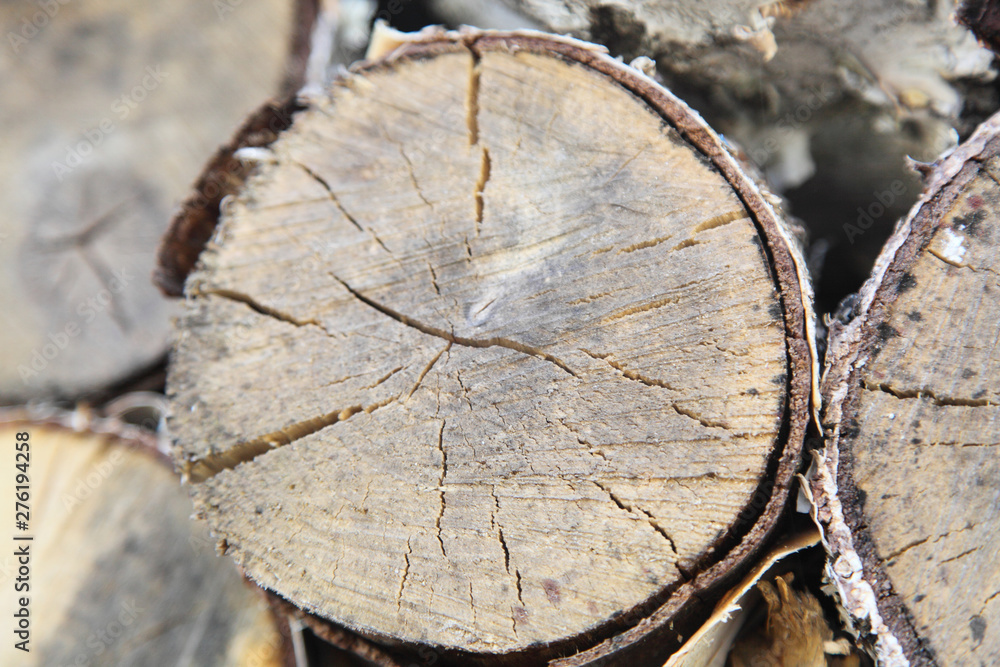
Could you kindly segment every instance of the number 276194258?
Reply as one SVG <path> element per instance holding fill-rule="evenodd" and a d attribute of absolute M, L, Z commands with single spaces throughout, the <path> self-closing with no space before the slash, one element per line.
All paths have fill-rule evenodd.
<path fill-rule="evenodd" d="M 15 468 L 15 527 L 22 531 L 28 530 L 30 518 L 30 490 L 29 483 L 30 445 L 29 434 L 25 432 L 17 432 L 16 437 Z"/>

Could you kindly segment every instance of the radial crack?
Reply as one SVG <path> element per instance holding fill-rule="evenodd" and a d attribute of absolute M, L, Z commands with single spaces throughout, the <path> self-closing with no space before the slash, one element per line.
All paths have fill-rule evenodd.
<path fill-rule="evenodd" d="M 603 297 L 612 295 L 612 292 L 606 291 L 597 294 L 572 300 L 567 302 L 567 305 L 579 305 L 588 303 L 596 300 Z"/>
<path fill-rule="evenodd" d="M 208 289 L 199 289 L 196 293 L 200 295 L 214 295 L 244 304 L 257 313 L 299 327 L 311 325 L 326 331 L 315 319 L 300 319 L 261 303 L 246 294 L 227 289 L 217 288 Z"/>
<path fill-rule="evenodd" d="M 412 185 L 418 196 L 424 204 L 433 210 L 434 206 L 425 196 L 416 178 L 414 166 L 411 160 L 403 148 L 401 144 L 394 142 L 400 155 L 403 159 L 407 166 L 410 180 Z"/>
<path fill-rule="evenodd" d="M 929 536 L 909 543 L 901 548 L 887 555 L 883 560 L 887 562 L 894 560 L 904 553 L 914 548 L 926 543 L 932 539 Z"/>
<path fill-rule="evenodd" d="M 992 600 L 1000 596 L 1000 589 L 986 598 L 979 613 L 981 616 L 986 608 Z"/>
<path fill-rule="evenodd" d="M 369 228 L 365 228 L 348 212 L 332 189 L 328 182 L 302 163 L 296 162 L 294 163 L 312 178 L 326 189 L 330 200 L 342 215 L 360 231 L 367 232 L 378 245 L 389 254 L 393 254 L 392 253 L 375 231 Z"/>
<path fill-rule="evenodd" d="M 692 235 L 702 231 L 706 231 L 750 216 L 745 210 L 741 210 L 717 215 L 696 225 L 691 231 Z M 636 243 L 619 250 L 617 254 L 629 253 L 656 246 L 675 237 L 671 234 Z M 698 243 L 700 243 L 689 237 L 672 248 L 672 250 L 677 250 Z M 684 211 L 697 205 L 688 205 L 671 211 L 671 213 Z"/>
<path fill-rule="evenodd" d="M 471 580 L 469 582 L 469 593 L 470 607 L 473 614 L 473 627 L 478 625 L 477 611 L 476 604 L 474 599 L 473 590 L 473 584 Z"/>
<path fill-rule="evenodd" d="M 48 252 L 63 250 L 74 247 L 83 247 L 89 245 L 97 237 L 103 234 L 115 223 L 125 219 L 120 214 L 125 207 L 135 203 L 133 198 L 127 198 L 118 202 L 93 219 L 81 230 L 74 230 L 67 234 L 55 237 L 41 238 L 37 237 L 33 240 L 41 246 L 40 250 Z"/>
<path fill-rule="evenodd" d="M 997 404 L 985 398 L 963 398 L 938 396 L 928 388 L 912 389 L 897 389 L 886 383 L 878 383 L 863 379 L 863 388 L 872 391 L 878 391 L 889 394 L 899 399 L 928 398 L 937 406 L 952 406 L 977 407 L 996 406 Z"/>
<path fill-rule="evenodd" d="M 628 513 L 633 516 L 640 514 L 643 520 L 669 544 L 674 554 L 678 554 L 674 541 L 667 532 L 656 520 L 651 513 L 636 505 L 630 505 L 619 498 L 608 488 L 601 483 L 594 480 L 589 480 L 606 494 L 618 508 Z"/>
<path fill-rule="evenodd" d="M 977 552 L 980 548 L 978 545 L 961 553 L 955 556 L 942 560 L 936 564 L 941 565 L 945 563 L 957 560 L 966 556 L 973 553 Z"/>
<path fill-rule="evenodd" d="M 680 415 L 687 417 L 698 422 L 704 426 L 709 427 L 731 430 L 731 426 L 725 422 L 710 420 L 699 415 L 695 412 L 687 408 L 682 407 L 676 403 L 671 403 L 671 408 Z"/>
<path fill-rule="evenodd" d="M 497 522 L 496 525 L 498 532 L 498 538 L 504 553 L 505 570 L 509 576 L 511 575 L 510 564 L 510 554 L 503 532 L 502 528 Z M 495 514 L 500 512 L 499 500 L 496 494 L 495 486 L 491 486 L 491 494 L 494 501 L 495 513 L 491 515 L 495 523 Z"/>
<path fill-rule="evenodd" d="M 713 229 L 742 219 L 750 217 L 748 212 L 744 209 L 725 213 L 717 215 L 696 225 L 692 230 L 692 234 Z"/>
<path fill-rule="evenodd" d="M 627 379 L 639 382 L 647 386 L 663 388 L 676 391 L 675 387 L 664 381 L 656 378 L 652 378 L 627 369 L 621 364 L 611 359 L 611 354 L 600 354 L 584 348 L 577 348 L 591 357 L 605 362 Z M 722 428 L 728 430 L 732 430 L 731 426 L 725 422 L 708 419 L 685 407 L 681 406 L 676 402 L 670 402 L 670 407 L 678 414 L 696 421 L 706 427 Z"/>
<path fill-rule="evenodd" d="M 611 314 L 603 318 L 602 322 L 610 322 L 647 311 L 652 310 L 668 305 L 680 303 L 683 298 L 681 295 L 664 297 L 644 304 L 630 307 Z"/>
<path fill-rule="evenodd" d="M 634 154 L 622 163 L 616 171 L 607 178 L 601 187 L 605 187 L 609 184 L 636 159 L 645 151 L 652 147 L 652 141 L 643 146 Z"/>
<path fill-rule="evenodd" d="M 656 246 L 674 237 L 671 235 L 666 235 L 664 236 L 658 237 L 648 240 L 636 243 L 619 250 L 617 254 L 622 254 L 634 252 L 643 249 Z"/>
<path fill-rule="evenodd" d="M 342 215 L 360 231 L 364 232 L 365 230 L 355 218 L 346 210 L 333 190 L 327 181 L 316 173 L 310 168 L 304 164 L 299 162 L 293 163 L 300 168 L 308 175 L 325 189 L 328 194 L 329 198 Z"/>
<path fill-rule="evenodd" d="M 375 383 L 365 386 L 364 389 L 371 389 L 385 382 L 397 373 L 405 369 L 407 367 L 400 366 L 393 369 L 383 376 L 376 381 Z"/>
<path fill-rule="evenodd" d="M 335 274 L 329 273 L 331 277 L 338 282 L 354 297 L 363 303 L 389 317 L 403 324 L 428 335 L 432 335 L 461 346 L 476 348 L 503 347 L 548 361 L 573 376 L 578 376 L 563 361 L 537 348 L 501 337 L 493 337 L 486 339 L 475 339 L 458 336 L 444 330 L 412 319 L 385 305 L 364 296 Z"/>
<path fill-rule="evenodd" d="M 651 527 L 659 533 L 670 545 L 675 554 L 677 553 L 676 545 L 673 539 L 651 513 L 638 505 L 634 505 L 633 508 L 644 515 Z"/>
<path fill-rule="evenodd" d="M 393 397 L 382 402 L 368 406 L 356 405 L 335 410 L 323 415 L 295 423 L 285 427 L 250 440 L 236 444 L 222 451 L 197 459 L 184 462 L 181 466 L 185 479 L 192 483 L 201 483 L 222 471 L 232 469 L 241 464 L 249 462 L 273 449 L 282 447 L 334 424 L 344 421 L 361 412 L 371 413 L 396 399 Z"/>
<path fill-rule="evenodd" d="M 441 466 L 438 484 L 439 502 L 440 504 L 439 511 L 435 520 L 436 536 L 441 550 L 442 556 L 447 557 L 441 533 L 441 521 L 446 507 L 445 492 L 445 479 L 447 475 L 447 453 L 443 444 L 443 435 L 446 423 L 446 420 L 442 419 L 440 430 L 438 436 L 438 449 L 441 455 Z"/>
<path fill-rule="evenodd" d="M 411 541 L 407 538 L 407 551 L 404 555 L 405 564 L 397 595 L 397 613 L 401 608 L 401 603 L 410 567 L 410 556 L 412 553 Z"/>
<path fill-rule="evenodd" d="M 972 267 L 959 261 L 956 261 L 941 253 L 932 247 L 928 247 L 928 252 L 933 256 L 945 263 L 958 268 L 968 268 L 976 271 Z"/>
<path fill-rule="evenodd" d="M 436 271 L 434 269 L 432 264 L 429 261 L 427 264 L 431 277 L 432 285 L 437 295 L 441 295 L 440 285 L 439 287 Z"/>
<path fill-rule="evenodd" d="M 912 549 L 927 543 L 934 544 L 947 537 L 953 534 L 970 530 L 975 528 L 977 524 L 973 524 L 970 522 L 963 527 L 947 531 L 934 537 L 929 536 L 912 542 L 892 552 L 882 560 L 887 562 L 893 560 Z"/>
<path fill-rule="evenodd" d="M 689 238 L 679 243 L 670 249 L 673 251 L 679 251 L 679 250 L 698 245 L 705 243 L 697 239 Z"/>
<path fill-rule="evenodd" d="M 671 390 L 676 390 L 673 386 L 663 380 L 649 377 L 628 369 L 622 364 L 611 359 L 611 354 L 604 354 L 596 353 L 584 348 L 579 348 L 582 352 L 595 359 L 603 361 L 620 373 L 627 379 L 640 382 L 646 385 L 651 386 L 659 387 Z"/>
<path fill-rule="evenodd" d="M 490 177 L 491 165 L 489 153 L 485 146 L 483 146 L 481 152 L 480 172 L 475 187 L 474 195 L 475 205 L 475 236 L 479 237 L 483 219 L 484 205 L 484 189 Z"/>
<path fill-rule="evenodd" d="M 478 120 L 479 108 L 479 94 L 481 70 L 481 64 L 479 56 L 474 50 L 470 50 L 471 57 L 469 75 L 469 83 L 467 91 L 466 108 L 466 122 L 468 133 L 469 145 L 473 146 L 477 144 L 479 139 L 479 124 Z"/>
<path fill-rule="evenodd" d="M 93 256 L 89 246 L 81 244 L 76 248 L 83 260 L 95 274 L 102 285 L 112 285 L 115 279 L 113 274 L 102 260 L 95 256 Z M 109 305 L 109 313 L 112 319 L 122 332 L 127 333 L 132 329 L 131 324 L 122 311 L 121 299 L 111 299 Z"/>
<path fill-rule="evenodd" d="M 418 377 L 413 387 L 407 395 L 405 400 L 407 400 L 417 391 L 426 375 L 431 371 L 434 366 L 442 356 L 451 349 L 452 343 L 448 342 L 447 346 L 438 352 L 425 367 Z"/>

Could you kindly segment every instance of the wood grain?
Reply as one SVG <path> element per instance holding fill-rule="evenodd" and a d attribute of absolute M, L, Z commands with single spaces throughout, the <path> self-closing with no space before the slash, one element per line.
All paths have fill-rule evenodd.
<path fill-rule="evenodd" d="M 739 542 L 759 527 L 758 542 L 781 510 L 808 413 L 810 364 L 804 331 L 807 315 L 789 245 L 769 206 L 699 119 L 655 84 L 589 48 L 563 39 L 464 36 L 407 45 L 388 59 L 349 76 L 301 112 L 265 153 L 243 190 L 225 207 L 218 231 L 189 278 L 169 385 L 178 463 L 192 481 L 196 503 L 228 551 L 255 580 L 304 609 L 372 637 L 478 655 L 561 653 L 634 624 L 648 611 L 707 587 L 712 566 L 733 556 L 735 570 L 755 547 Z"/>

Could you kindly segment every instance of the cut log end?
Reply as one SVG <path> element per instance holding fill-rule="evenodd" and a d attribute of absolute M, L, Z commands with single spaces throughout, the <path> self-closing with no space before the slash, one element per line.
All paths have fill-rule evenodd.
<path fill-rule="evenodd" d="M 89 419 L 80 413 L 58 420 L 0 422 L 6 474 L 0 488 L 7 498 L 28 494 L 27 528 L 19 532 L 14 546 L 28 554 L 26 588 L 5 597 L 1 609 L 8 618 L 15 617 L 19 598 L 30 600 L 30 629 L 26 653 L 15 646 L 24 636 L 0 646 L 0 663 L 12 665 L 126 664 L 196 664 L 281 666 L 289 664 L 290 648 L 279 620 L 271 611 L 261 591 L 248 584 L 232 565 L 218 558 L 206 525 L 190 522 L 191 505 L 168 461 L 132 430 L 115 423 L 85 423 Z M 3 516 L 14 526 L 14 502 Z M 61 424 L 72 423 L 76 431 Z"/>
<path fill-rule="evenodd" d="M 666 632 L 668 621 L 757 551 L 782 509 L 804 436 L 812 365 L 804 339 L 807 315 L 791 249 L 770 207 L 696 115 L 642 75 L 579 43 L 556 38 L 466 33 L 407 44 L 388 59 L 356 71 L 298 113 L 224 212 L 215 236 L 186 285 L 186 303 L 169 383 L 178 464 L 188 472 L 197 506 L 249 576 L 306 611 L 375 638 L 485 657 L 516 653 L 536 660 L 593 646 L 594 657 Z M 650 614 L 656 619 L 612 646 L 598 643 Z M 671 645 L 662 642 L 642 655 L 656 658 Z"/>
<path fill-rule="evenodd" d="M 885 664 L 995 664 L 1000 656 L 1000 570 L 997 566 L 1000 468 L 996 454 L 1000 433 L 1000 348 L 997 344 L 1000 234 L 996 220 L 1000 197 L 1000 119 L 994 117 L 929 175 L 929 191 L 883 250 L 875 275 L 862 293 L 859 318 L 835 332 L 823 391 L 828 398 L 825 418 L 833 434 L 816 487 L 834 558 L 833 569 L 850 610 L 876 633 L 878 654 Z"/>
<path fill-rule="evenodd" d="M 8 134 L 0 161 L 0 201 L 5 215 L 0 235 L 0 317 L 5 335 L 0 350 L 0 404 L 11 405 L 40 400 L 96 401 L 106 390 L 144 374 L 166 355 L 174 303 L 164 300 L 148 280 L 155 261 L 152 248 L 172 210 L 210 151 L 256 103 L 278 92 L 281 79 L 297 86 L 301 71 L 284 71 L 283 62 L 295 18 L 306 12 L 306 0 L 293 13 L 290 2 L 271 0 L 249 4 L 187 0 L 167 5 L 150 1 L 101 0 L 85 3 L 64 3 L 47 7 L 3 5 L 10 51 L 0 63 L 0 74 L 10 103 L 0 108 L 0 126 L 18 129 Z"/>

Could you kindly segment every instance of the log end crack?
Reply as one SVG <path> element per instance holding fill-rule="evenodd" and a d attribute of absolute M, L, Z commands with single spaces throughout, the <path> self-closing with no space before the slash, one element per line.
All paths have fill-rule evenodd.
<path fill-rule="evenodd" d="M 886 393 L 900 399 L 926 398 L 934 404 L 940 406 L 984 407 L 997 405 L 988 398 L 971 398 L 940 396 L 930 389 L 925 387 L 917 389 L 899 389 L 885 382 L 880 383 L 865 379 L 862 383 L 863 388 L 870 391 Z"/>

